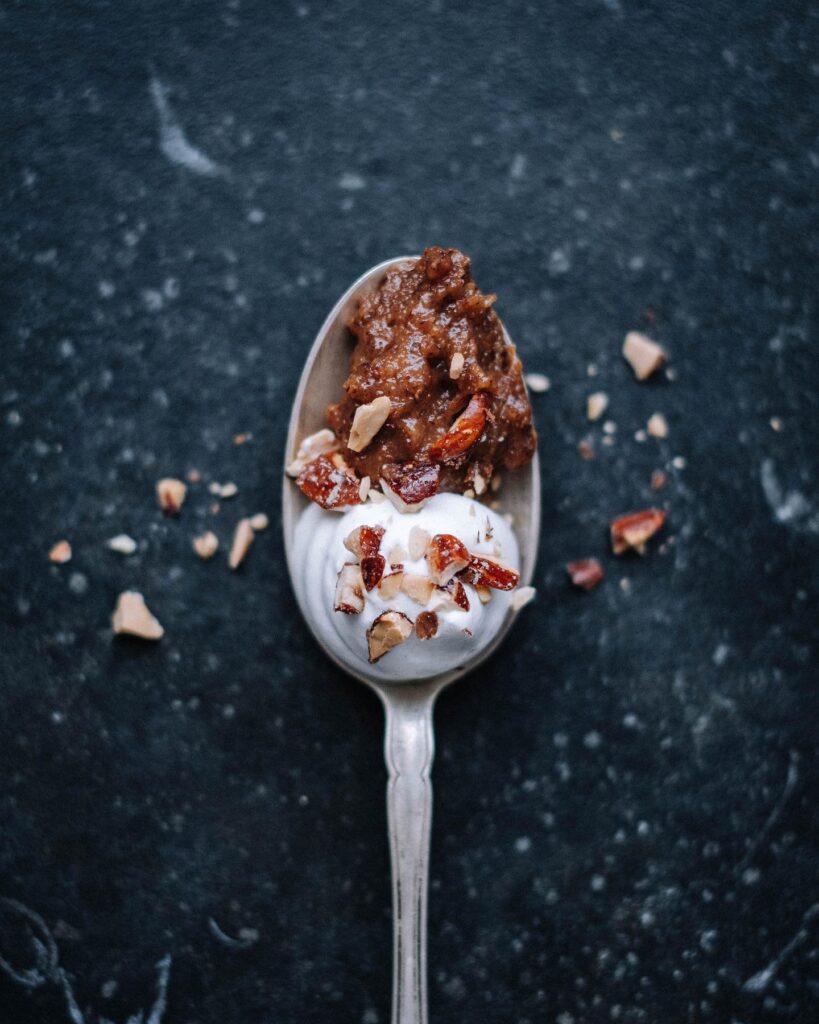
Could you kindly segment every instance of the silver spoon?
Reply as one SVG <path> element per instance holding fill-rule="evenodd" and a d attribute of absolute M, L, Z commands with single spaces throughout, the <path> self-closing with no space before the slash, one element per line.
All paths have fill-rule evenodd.
<path fill-rule="evenodd" d="M 433 703 L 443 688 L 484 661 L 501 642 L 515 619 L 511 608 L 495 640 L 470 661 L 448 673 L 422 681 L 388 682 L 368 677 L 365 665 L 340 660 L 324 645 L 309 616 L 307 603 L 294 570 L 294 536 L 298 518 L 308 502 L 291 480 L 285 479 L 283 494 L 283 531 L 288 567 L 301 611 L 323 649 L 343 670 L 370 686 L 379 696 L 386 712 L 385 758 L 388 771 L 387 804 L 392 871 L 392 898 L 394 938 L 392 1024 L 427 1024 L 426 946 L 427 940 L 427 898 L 432 795 L 430 772 L 434 754 Z M 343 381 L 347 378 L 350 349 L 346 325 L 361 297 L 376 290 L 390 267 L 418 257 L 403 257 L 379 263 L 356 280 L 337 302 L 319 332 L 307 358 L 298 387 L 289 424 L 285 464 L 294 458 L 300 440 L 325 426 L 325 407 L 338 399 Z M 521 555 L 521 585 L 530 583 L 536 560 L 540 513 L 539 467 L 537 455 L 525 469 L 505 475 L 501 494 L 504 511 L 511 513 Z"/>

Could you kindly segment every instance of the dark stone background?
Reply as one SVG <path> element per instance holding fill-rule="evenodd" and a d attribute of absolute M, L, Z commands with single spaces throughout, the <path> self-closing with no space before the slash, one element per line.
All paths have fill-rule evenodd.
<path fill-rule="evenodd" d="M 473 1024 L 816 1021 L 819 1011 L 819 817 L 817 813 L 817 382 L 816 334 L 819 11 L 815 3 L 577 1 L 570 3 L 119 2 L 2 5 L 2 409 L 0 781 L 0 893 L 40 915 L 42 925 L 0 906 L 0 1018 L 4 1024 L 123 1023 L 136 1012 L 167 1024 L 382 1024 L 388 1020 L 391 955 L 380 709 L 370 694 L 338 673 L 317 651 L 290 597 L 279 533 L 279 475 L 286 420 L 300 365 L 323 316 L 349 281 L 374 262 L 437 242 L 470 252 L 479 284 L 491 291 L 529 369 L 548 373 L 553 389 L 535 399 L 544 468 L 539 594 L 499 656 L 440 699 L 430 918 L 430 1019 Z M 272 517 L 240 573 L 193 558 L 190 538 L 208 522 L 226 542 L 238 515 L 262 510 Z M 669 508 L 670 530 L 645 558 L 612 559 L 606 547 L 611 516 L 656 501 Z M 118 591 L 138 587 L 168 631 L 160 645 L 113 642 L 107 624 Z M 671 350 L 676 378 L 638 386 L 618 353 L 626 329 L 647 329 Z M 204 474 L 177 521 L 163 520 L 154 506 L 155 479 L 196 467 Z M 591 596 L 569 590 L 562 563 L 591 553 L 603 559 L 608 578 Z M 610 393 L 615 444 L 584 421 L 585 395 L 599 387 Z M 668 415 L 670 439 L 639 444 L 633 436 L 655 409 Z M 236 480 L 240 494 L 210 516 L 207 480 Z M 112 554 L 103 541 L 124 530 L 140 541 L 133 558 Z M 155 1004 L 158 960 L 172 956 L 166 1010 Z M 62 536 L 75 546 L 70 565 L 50 566 L 46 552 Z M 670 473 L 659 496 L 647 484 L 654 468 Z M 581 461 L 576 444 L 589 435 L 598 458 Z M 67 984 L 45 947 L 52 935 Z M 245 945 L 228 946 L 208 920 Z"/>

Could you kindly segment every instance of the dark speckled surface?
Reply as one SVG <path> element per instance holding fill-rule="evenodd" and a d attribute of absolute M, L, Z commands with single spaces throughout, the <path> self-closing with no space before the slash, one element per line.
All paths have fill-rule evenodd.
<path fill-rule="evenodd" d="M 2 305 L 0 569 L 0 897 L 0 918 L 0 1018 L 4 1024 L 124 1024 L 141 1012 L 148 1024 L 384 1024 L 388 1019 L 391 956 L 380 710 L 372 696 L 324 661 L 296 613 L 283 568 L 277 492 L 286 418 L 300 365 L 325 312 L 353 278 L 374 262 L 436 242 L 470 252 L 480 286 L 492 292 L 529 370 L 549 374 L 552 390 L 535 398 L 545 476 L 539 593 L 500 656 L 440 699 L 430 917 L 431 1023 L 488 1024 L 811 1022 L 819 1016 L 819 818 L 817 814 L 817 222 L 819 7 L 807 2 L 705 4 L 583 0 L 568 4 L 227 3 L 10 3 L 2 9 Z M 226 541 L 238 515 L 263 510 L 272 518 L 239 574 L 194 559 L 189 540 L 207 523 Z M 671 528 L 645 559 L 612 559 L 605 546 L 609 518 L 655 500 L 668 508 Z M 168 631 L 157 647 L 112 641 L 107 622 L 118 591 L 138 587 Z M 618 353 L 626 329 L 646 329 L 669 348 L 676 377 L 638 386 Z M 179 520 L 162 520 L 152 497 L 157 477 L 201 470 Z M 603 560 L 608 578 L 591 596 L 567 588 L 562 563 L 592 553 Z M 608 391 L 614 443 L 583 419 L 587 393 Z M 235 480 L 240 493 L 211 516 L 208 481 Z M 670 421 L 667 441 L 634 439 L 656 409 Z M 125 530 L 140 542 L 129 559 L 106 550 L 104 540 Z M 48 547 L 63 536 L 75 547 L 69 565 L 49 565 Z M 581 461 L 576 444 L 589 435 L 598 458 Z M 658 496 L 647 481 L 657 467 L 670 477 Z"/>

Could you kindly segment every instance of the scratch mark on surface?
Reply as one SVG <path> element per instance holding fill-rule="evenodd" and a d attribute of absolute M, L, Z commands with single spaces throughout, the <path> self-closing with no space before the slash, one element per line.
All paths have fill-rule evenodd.
<path fill-rule="evenodd" d="M 819 914 L 819 903 L 815 903 L 804 913 L 799 930 L 780 952 L 768 965 L 746 980 L 742 987 L 743 991 L 754 994 L 763 994 L 785 962 L 809 937 L 809 925 Z"/>
<path fill-rule="evenodd" d="M 799 755 L 797 751 L 791 750 L 786 779 L 782 794 L 779 800 L 772 810 L 762 828 L 750 845 L 735 870 L 739 874 L 752 860 L 779 820 L 799 780 Z"/>
<path fill-rule="evenodd" d="M 813 533 L 819 532 L 819 515 L 810 515 L 813 510 L 805 496 L 800 491 L 789 491 L 786 495 L 777 476 L 773 459 L 764 459 L 760 465 L 760 481 L 763 493 L 776 521 L 781 524 L 804 528 Z"/>
<path fill-rule="evenodd" d="M 48 927 L 40 916 L 16 900 L 4 897 L 0 901 L 0 914 L 12 918 L 19 917 L 24 925 L 27 937 L 35 952 L 34 966 L 23 969 L 14 967 L 0 954 L 0 968 L 14 981 L 25 988 L 33 990 L 56 978 L 59 951 Z"/>
<path fill-rule="evenodd" d="M 159 121 L 159 147 L 164 156 L 173 164 L 184 167 L 193 173 L 209 177 L 213 177 L 223 174 L 224 170 L 203 152 L 188 141 L 182 128 L 169 104 L 167 96 L 168 90 L 158 78 L 152 77 L 150 81 L 150 90 Z"/>
<path fill-rule="evenodd" d="M 243 927 L 239 930 L 238 938 L 234 938 L 226 934 L 220 927 L 213 917 L 208 919 L 208 926 L 211 933 L 217 940 L 229 948 L 241 950 L 249 949 L 257 941 L 259 936 L 256 929 Z"/>

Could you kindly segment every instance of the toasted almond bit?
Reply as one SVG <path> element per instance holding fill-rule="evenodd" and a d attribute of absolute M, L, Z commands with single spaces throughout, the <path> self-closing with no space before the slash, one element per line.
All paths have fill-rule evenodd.
<path fill-rule="evenodd" d="M 395 544 L 388 554 L 388 561 L 393 564 L 401 563 L 407 560 L 409 556 L 409 554 L 405 548 L 399 544 Z"/>
<path fill-rule="evenodd" d="M 659 439 L 665 439 L 668 435 L 668 423 L 663 413 L 655 412 L 649 419 L 647 423 L 647 431 L 650 436 Z"/>
<path fill-rule="evenodd" d="M 469 611 L 470 607 L 469 599 L 464 586 L 459 579 L 452 579 L 443 587 L 435 587 L 431 601 L 431 610 L 448 611 Z"/>
<path fill-rule="evenodd" d="M 549 378 L 543 374 L 539 373 L 530 373 L 525 375 L 525 382 L 528 389 L 534 393 L 545 393 L 550 389 L 551 383 Z"/>
<path fill-rule="evenodd" d="M 515 591 L 512 596 L 510 603 L 513 611 L 519 611 L 533 600 L 536 595 L 536 589 L 530 586 L 524 586 Z"/>
<path fill-rule="evenodd" d="M 487 422 L 493 419 L 492 407 L 493 399 L 489 393 L 480 391 L 472 395 L 467 405 L 444 435 L 431 445 L 427 456 L 435 462 L 448 462 L 458 459 L 471 449 L 480 439 L 484 432 Z"/>
<path fill-rule="evenodd" d="M 571 562 L 566 565 L 566 571 L 570 578 L 573 585 L 581 589 L 590 591 L 602 581 L 604 574 L 602 567 L 596 558 L 587 558 Z"/>
<path fill-rule="evenodd" d="M 261 512 L 250 517 L 250 523 L 254 532 L 260 532 L 265 530 L 269 525 L 269 518 L 265 513 Z"/>
<path fill-rule="evenodd" d="M 236 570 L 242 563 L 254 539 L 254 534 L 250 519 L 246 518 L 241 518 L 238 523 L 235 530 L 231 548 L 228 559 L 228 563 L 231 570 Z"/>
<path fill-rule="evenodd" d="M 666 519 L 666 514 L 662 509 L 650 508 L 618 517 L 610 525 L 611 542 L 614 554 L 621 554 L 630 549 L 634 549 L 642 555 L 645 551 L 646 543 L 663 525 Z"/>
<path fill-rule="evenodd" d="M 381 599 L 386 601 L 391 600 L 400 592 L 404 575 L 403 570 L 397 570 L 384 575 L 379 582 L 377 587 L 379 596 Z"/>
<path fill-rule="evenodd" d="M 334 466 L 341 471 L 352 477 L 356 475 L 354 473 L 341 452 L 330 453 L 329 457 Z"/>
<path fill-rule="evenodd" d="M 334 610 L 346 614 L 360 614 L 363 610 L 365 605 L 364 592 L 364 585 L 359 566 L 353 563 L 345 563 L 338 574 L 334 600 Z"/>
<path fill-rule="evenodd" d="M 218 515 L 220 511 L 220 502 L 213 502 L 209 507 L 210 514 L 214 515 Z"/>
<path fill-rule="evenodd" d="M 413 630 L 413 623 L 407 616 L 398 611 L 389 610 L 380 614 L 373 622 L 367 633 L 369 663 L 375 663 L 393 648 L 406 640 L 411 634 Z"/>
<path fill-rule="evenodd" d="M 431 538 L 426 551 L 426 560 L 432 581 L 440 586 L 446 585 L 453 576 L 470 564 L 470 554 L 464 543 L 452 534 L 437 534 Z"/>
<path fill-rule="evenodd" d="M 666 473 L 662 470 L 653 470 L 650 480 L 651 489 L 655 490 L 660 490 L 666 485 L 667 479 Z"/>
<path fill-rule="evenodd" d="M 54 563 L 61 564 L 67 563 L 72 558 L 72 549 L 70 543 L 66 540 L 61 540 L 53 545 L 49 552 L 49 560 Z"/>
<path fill-rule="evenodd" d="M 520 573 L 504 563 L 499 558 L 481 554 L 470 554 L 468 566 L 459 572 L 459 578 L 476 586 L 483 586 L 504 591 L 512 591 L 520 581 Z"/>
<path fill-rule="evenodd" d="M 438 615 L 433 611 L 423 611 L 416 617 L 415 626 L 416 635 L 420 641 L 425 641 L 434 637 L 438 630 Z"/>
<path fill-rule="evenodd" d="M 776 416 L 770 418 L 769 422 L 770 426 L 773 430 L 777 432 L 782 432 L 784 424 L 781 418 Z"/>
<path fill-rule="evenodd" d="M 133 591 L 125 591 L 119 595 L 116 607 L 112 617 L 112 629 L 115 634 L 125 634 L 148 640 L 158 640 L 164 635 L 164 629 L 147 607 L 141 593 Z"/>
<path fill-rule="evenodd" d="M 440 468 L 437 464 L 415 460 L 404 464 L 387 464 L 382 467 L 381 487 L 384 493 L 400 513 L 407 513 L 417 511 L 437 492 Z"/>
<path fill-rule="evenodd" d="M 324 428 L 305 438 L 300 444 L 295 457 L 287 466 L 285 471 L 288 476 L 297 477 L 308 463 L 318 456 L 330 453 L 338 449 L 339 443 L 333 431 L 328 428 Z"/>
<path fill-rule="evenodd" d="M 359 488 L 359 496 L 362 503 L 366 501 L 371 488 L 371 480 L 369 476 L 364 476 L 361 480 Z"/>
<path fill-rule="evenodd" d="M 222 485 L 219 490 L 219 496 L 223 499 L 228 499 L 234 497 L 238 492 L 238 488 L 236 484 L 232 482 L 229 482 Z"/>
<path fill-rule="evenodd" d="M 234 445 L 242 445 L 248 442 L 252 437 L 252 433 L 241 433 L 234 435 L 233 440 Z"/>
<path fill-rule="evenodd" d="M 219 546 L 219 541 L 215 534 L 211 531 L 206 531 L 205 533 L 193 539 L 192 544 L 194 551 L 201 559 L 206 560 L 210 559 L 216 552 Z"/>
<path fill-rule="evenodd" d="M 586 368 L 587 376 L 591 378 L 597 377 L 599 373 L 599 369 L 596 363 L 589 363 Z"/>
<path fill-rule="evenodd" d="M 486 481 L 479 471 L 475 471 L 473 475 L 473 483 L 476 496 L 480 496 L 484 494 L 487 488 Z"/>
<path fill-rule="evenodd" d="M 187 488 L 184 482 L 174 478 L 163 478 L 156 484 L 156 492 L 159 505 L 165 514 L 177 514 L 185 500 Z"/>
<path fill-rule="evenodd" d="M 221 493 L 221 484 L 217 482 L 213 481 L 209 483 L 208 488 L 209 493 L 218 497 Z"/>
<path fill-rule="evenodd" d="M 186 480 L 190 483 L 198 483 L 201 479 L 201 473 L 196 469 L 190 469 L 186 474 Z"/>
<path fill-rule="evenodd" d="M 386 562 L 384 556 L 380 554 L 366 555 L 361 558 L 360 566 L 362 578 L 364 582 L 365 588 L 368 592 L 374 589 L 382 578 L 386 567 Z"/>
<path fill-rule="evenodd" d="M 502 506 L 502 502 L 497 499 L 493 499 L 489 504 L 490 508 L 496 511 L 500 510 Z"/>
<path fill-rule="evenodd" d="M 375 437 L 388 418 L 391 408 L 391 400 L 386 396 L 379 396 L 372 401 L 357 408 L 354 415 L 347 446 L 351 450 L 355 452 L 361 452 Z"/>
<path fill-rule="evenodd" d="M 383 492 L 371 487 L 368 493 L 368 497 L 371 502 L 377 504 L 383 503 L 388 498 Z"/>
<path fill-rule="evenodd" d="M 401 584 L 401 590 L 412 600 L 420 605 L 425 606 L 428 604 L 434 592 L 435 586 L 429 577 L 405 572 Z"/>
<path fill-rule="evenodd" d="M 492 597 L 492 590 L 488 587 L 477 585 L 475 589 L 482 604 L 488 604 Z"/>
<path fill-rule="evenodd" d="M 641 332 L 631 331 L 626 335 L 621 353 L 631 366 L 637 379 L 642 381 L 647 379 L 667 362 L 668 356 L 664 349 Z"/>
<path fill-rule="evenodd" d="M 111 550 L 124 555 L 132 555 L 137 549 L 137 544 L 135 540 L 126 534 L 120 534 L 111 538 L 106 542 L 106 546 Z"/>
<path fill-rule="evenodd" d="M 306 497 L 328 510 L 361 504 L 359 493 L 360 482 L 354 475 L 337 466 L 334 453 L 330 455 L 321 455 L 308 462 L 296 479 L 296 485 Z"/>
<path fill-rule="evenodd" d="M 501 487 L 502 481 L 502 475 L 499 473 L 495 473 L 492 477 L 490 483 L 490 489 L 492 493 L 497 493 Z"/>
<path fill-rule="evenodd" d="M 589 461 L 595 459 L 595 454 L 594 449 L 590 441 L 585 438 L 578 443 L 578 451 L 580 455 L 584 460 Z"/>
<path fill-rule="evenodd" d="M 430 542 L 430 534 L 425 530 L 417 526 L 413 526 L 410 531 L 408 540 L 409 556 L 412 560 L 422 559 L 425 555 Z"/>
<path fill-rule="evenodd" d="M 587 397 L 586 404 L 586 411 L 587 419 L 593 422 L 599 419 L 609 406 L 609 396 L 604 392 L 594 392 Z"/>
<path fill-rule="evenodd" d="M 465 360 L 462 352 L 456 352 L 452 357 L 449 369 L 449 375 L 450 379 L 455 380 L 459 379 L 463 370 Z"/>
<path fill-rule="evenodd" d="M 463 493 L 465 497 L 469 498 L 470 500 L 474 500 L 476 496 L 476 492 L 472 487 L 466 489 Z"/>

